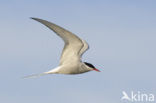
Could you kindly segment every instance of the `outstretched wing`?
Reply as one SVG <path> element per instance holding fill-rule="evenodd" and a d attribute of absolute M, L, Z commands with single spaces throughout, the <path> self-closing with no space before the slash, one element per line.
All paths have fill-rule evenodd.
<path fill-rule="evenodd" d="M 90 48 L 89 47 L 88 43 L 84 40 L 82 40 L 83 44 L 83 46 L 80 51 L 79 54 L 80 58 L 85 52 L 86 51 Z"/>
<path fill-rule="evenodd" d="M 79 60 L 82 54 L 88 49 L 88 45 L 85 41 L 80 39 L 79 37 L 67 30 L 66 30 L 63 28 L 55 24 L 48 21 L 36 18 L 31 18 L 43 24 L 49 28 L 49 29 L 53 30 L 56 34 L 62 38 L 65 43 L 63 51 L 61 57 L 60 64 L 63 64 L 70 61 L 75 60 Z"/>

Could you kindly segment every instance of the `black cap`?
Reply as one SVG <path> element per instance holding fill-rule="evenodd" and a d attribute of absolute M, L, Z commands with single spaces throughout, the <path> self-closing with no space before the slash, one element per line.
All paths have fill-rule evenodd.
<path fill-rule="evenodd" d="M 92 68 L 96 68 L 91 64 L 86 62 L 84 62 L 86 65 Z"/>

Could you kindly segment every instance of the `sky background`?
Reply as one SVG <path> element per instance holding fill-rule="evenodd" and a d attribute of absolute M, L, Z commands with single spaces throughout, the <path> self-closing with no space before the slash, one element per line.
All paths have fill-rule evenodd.
<path fill-rule="evenodd" d="M 0 102 L 5 103 L 123 103 L 120 99 L 122 96 L 122 91 L 129 93 L 132 91 L 144 93 L 152 93 L 156 95 L 156 49 L 156 0 L 76 0 L 9 0 L 1 0 L 0 3 L 0 75 Z M 22 77 L 33 74 L 44 72 L 56 67 L 59 63 L 60 56 L 64 43 L 58 36 L 42 24 L 30 19 L 30 17 L 35 17 L 47 20 L 57 24 L 67 29 L 87 41 L 91 48 L 83 55 L 83 60 L 93 64 L 103 72 L 91 72 L 79 75 L 50 75 L 32 79 L 22 79 Z"/>

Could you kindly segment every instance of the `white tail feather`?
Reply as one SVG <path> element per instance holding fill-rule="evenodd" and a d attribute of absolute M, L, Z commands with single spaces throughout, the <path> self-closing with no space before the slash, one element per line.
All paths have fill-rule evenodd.
<path fill-rule="evenodd" d="M 24 79 L 27 78 L 38 78 L 36 77 L 47 75 L 49 73 L 42 73 L 40 74 L 35 74 L 23 77 Z"/>
<path fill-rule="evenodd" d="M 43 76 L 49 74 L 54 74 L 58 73 L 58 72 L 61 67 L 57 67 L 53 69 L 47 72 L 46 72 L 39 74 L 35 74 L 23 77 L 24 78 L 37 78 L 35 77 Z"/>

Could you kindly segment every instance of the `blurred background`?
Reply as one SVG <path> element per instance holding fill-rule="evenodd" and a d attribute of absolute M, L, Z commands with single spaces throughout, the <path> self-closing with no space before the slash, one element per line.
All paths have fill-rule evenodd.
<path fill-rule="evenodd" d="M 4 103 L 80 103 L 121 103 L 122 91 L 129 93 L 132 91 L 150 94 L 151 93 L 156 95 L 156 83 L 155 79 L 156 67 L 156 14 L 156 0 L 80 0 L 76 1 L 70 0 L 13 0 L 9 1 L 5 0 L 1 0 L 0 3 L 0 75 L 0 101 Z M 93 64 L 103 72 L 93 72 L 77 75 L 51 75 L 30 79 L 22 79 L 22 77 L 33 74 L 45 72 L 55 67 L 59 64 L 59 60 L 64 43 L 56 34 L 43 25 L 29 18 L 31 17 L 35 17 L 47 20 L 57 24 L 76 34 L 81 38 L 87 41 L 91 48 L 83 55 L 83 60 Z"/>

